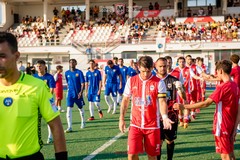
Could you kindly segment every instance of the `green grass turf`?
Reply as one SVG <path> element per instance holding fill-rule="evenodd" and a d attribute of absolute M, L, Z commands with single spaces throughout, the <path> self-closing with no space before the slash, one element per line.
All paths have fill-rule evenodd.
<path fill-rule="evenodd" d="M 104 100 L 103 94 L 102 92 L 101 102 L 101 106 L 103 110 L 104 118 L 99 120 L 97 109 L 95 108 L 95 121 L 87 121 L 86 128 L 80 130 L 80 116 L 76 106 L 74 107 L 73 112 L 73 128 L 74 132 L 65 134 L 66 136 L 67 145 L 69 160 L 80 160 L 84 158 L 90 154 L 94 151 L 119 133 L 118 125 L 119 111 L 119 107 L 117 114 L 113 115 L 111 114 L 107 114 L 107 106 Z M 191 122 L 188 129 L 184 129 L 180 127 L 178 130 L 178 137 L 175 143 L 175 147 L 174 160 L 216 160 L 221 159 L 219 155 L 215 153 L 214 138 L 211 132 L 212 128 L 213 112 L 214 114 L 215 105 L 211 105 L 210 107 L 201 110 L 201 113 L 197 117 L 197 121 Z M 127 133 L 119 139 L 117 141 L 94 157 L 93 159 L 116 159 L 123 160 L 127 159 Z M 54 148 L 52 144 L 46 144 L 41 150 L 44 155 L 46 160 L 54 160 Z M 235 155 L 238 160 L 240 160 L 240 136 L 237 136 L 237 140 L 235 144 Z M 43 120 L 42 127 L 42 140 L 46 143 L 47 137 L 47 127 L 45 122 Z M 65 130 L 67 128 L 66 119 L 66 114 L 61 112 L 61 119 Z M 85 99 L 85 119 L 89 118 L 88 102 Z M 166 143 L 164 143 L 162 149 L 162 160 L 166 160 Z M 147 159 L 146 154 L 140 155 L 140 159 Z M 129 125 L 129 116 L 130 108 L 126 117 L 126 121 L 127 121 Z M 65 100 L 62 101 L 64 109 L 66 109 Z"/>

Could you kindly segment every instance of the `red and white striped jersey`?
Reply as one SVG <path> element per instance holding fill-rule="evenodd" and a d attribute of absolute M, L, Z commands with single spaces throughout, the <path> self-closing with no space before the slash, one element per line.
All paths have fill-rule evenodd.
<path fill-rule="evenodd" d="M 158 94 L 162 94 L 166 96 L 166 87 L 164 82 L 155 76 L 152 75 L 148 80 L 142 80 L 140 76 L 140 75 L 129 78 L 127 81 L 124 92 L 124 96 L 131 97 L 132 101 L 131 108 L 131 121 L 130 126 L 132 126 L 143 129 L 156 129 L 160 128 L 160 108 L 158 100 Z"/>
<path fill-rule="evenodd" d="M 189 67 L 186 67 L 186 66 L 182 69 L 179 67 L 174 68 L 179 71 L 179 73 L 180 71 L 183 78 L 183 84 L 185 88 L 186 92 L 187 93 L 191 93 L 190 86 L 190 71 Z"/>
<path fill-rule="evenodd" d="M 227 81 L 229 82 L 222 83 L 217 86 L 215 91 L 211 94 L 209 98 L 213 100 L 216 104 L 216 108 L 214 116 L 213 133 L 215 136 L 219 136 L 223 137 L 227 136 L 228 138 L 233 132 L 234 126 L 236 121 L 238 110 L 238 106 L 240 99 L 239 90 L 236 83 L 231 81 Z"/>

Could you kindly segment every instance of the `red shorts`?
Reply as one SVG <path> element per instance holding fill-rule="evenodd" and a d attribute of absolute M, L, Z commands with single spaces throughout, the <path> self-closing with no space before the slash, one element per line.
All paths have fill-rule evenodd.
<path fill-rule="evenodd" d="M 230 140 L 230 137 L 221 137 L 215 136 L 215 142 L 216 148 L 216 152 L 222 154 L 229 154 L 233 152 L 234 148 L 234 142 Z"/>
<path fill-rule="evenodd" d="M 198 96 L 197 90 L 193 90 L 191 93 L 191 97 L 190 100 L 194 103 L 198 102 L 197 101 L 197 94 Z"/>
<path fill-rule="evenodd" d="M 200 86 L 198 86 L 197 93 L 197 100 L 200 101 L 202 100 L 202 90 Z"/>
<path fill-rule="evenodd" d="M 54 90 L 55 94 L 55 98 L 58 100 L 62 100 L 63 98 L 63 90 L 58 90 L 56 89 Z"/>
<path fill-rule="evenodd" d="M 156 156 L 160 154 L 160 146 L 161 148 L 160 141 L 160 129 L 142 129 L 134 127 L 131 126 L 129 130 L 128 139 L 128 154 L 136 154 L 143 153 L 145 148 L 146 153 L 151 156 Z M 143 146 L 144 144 L 144 148 Z"/>

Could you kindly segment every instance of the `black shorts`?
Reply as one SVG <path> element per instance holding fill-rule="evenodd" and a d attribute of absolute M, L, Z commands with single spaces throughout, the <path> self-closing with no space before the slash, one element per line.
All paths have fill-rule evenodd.
<path fill-rule="evenodd" d="M 174 122 L 176 123 L 172 124 L 172 128 L 171 130 L 163 129 L 163 123 L 164 122 L 160 121 L 161 126 L 160 131 L 160 138 L 161 140 L 165 140 L 165 139 L 169 141 L 172 141 L 176 139 L 177 137 L 177 135 L 178 123 Z"/>
<path fill-rule="evenodd" d="M 18 158 L 16 158 L 10 159 L 7 155 L 6 158 L 0 158 L 0 160 L 44 160 L 44 158 L 41 152 L 40 151 L 31 155 Z"/>

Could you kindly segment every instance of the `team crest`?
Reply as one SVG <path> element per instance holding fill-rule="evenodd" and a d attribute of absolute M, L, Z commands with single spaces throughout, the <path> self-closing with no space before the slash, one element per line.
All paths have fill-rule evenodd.
<path fill-rule="evenodd" d="M 113 72 L 116 72 L 116 69 L 113 69 Z"/>
<path fill-rule="evenodd" d="M 151 85 L 150 88 L 151 91 L 153 91 L 155 87 L 153 86 L 155 85 Z"/>
<path fill-rule="evenodd" d="M 115 7 L 116 14 L 119 16 L 121 16 L 125 14 L 125 4 L 123 4 L 119 3 L 121 4 L 116 4 Z"/>
<path fill-rule="evenodd" d="M 167 88 L 172 88 L 172 84 L 170 83 L 169 82 L 167 86 L 169 87 Z"/>
<path fill-rule="evenodd" d="M 76 77 L 80 76 L 78 75 L 80 74 L 76 73 Z"/>
<path fill-rule="evenodd" d="M 94 76 L 97 76 L 97 73 L 95 73 Z"/>
<path fill-rule="evenodd" d="M 12 105 L 13 101 L 14 100 L 10 97 L 6 97 L 3 101 L 3 103 L 6 107 L 10 107 Z"/>

